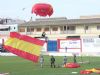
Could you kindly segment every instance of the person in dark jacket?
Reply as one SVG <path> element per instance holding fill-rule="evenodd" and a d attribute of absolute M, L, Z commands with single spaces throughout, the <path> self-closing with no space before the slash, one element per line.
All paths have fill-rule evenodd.
<path fill-rule="evenodd" d="M 42 34 L 43 39 L 44 38 L 46 37 L 46 33 L 44 31 Z"/>
<path fill-rule="evenodd" d="M 73 54 L 73 59 L 74 63 L 77 63 L 76 58 L 76 54 Z"/>
<path fill-rule="evenodd" d="M 63 64 L 64 65 L 66 65 L 67 61 L 67 57 L 65 56 L 64 55 Z"/>
<path fill-rule="evenodd" d="M 55 69 L 55 60 L 54 56 L 51 56 L 51 68 L 54 67 Z"/>

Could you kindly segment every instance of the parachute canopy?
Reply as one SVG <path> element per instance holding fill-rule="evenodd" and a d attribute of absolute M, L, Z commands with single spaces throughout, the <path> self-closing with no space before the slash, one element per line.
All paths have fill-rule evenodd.
<path fill-rule="evenodd" d="M 34 12 L 34 14 L 45 17 L 46 16 L 51 16 L 53 13 L 53 8 L 50 4 L 42 3 L 39 3 L 35 4 L 32 8 L 32 15 Z"/>

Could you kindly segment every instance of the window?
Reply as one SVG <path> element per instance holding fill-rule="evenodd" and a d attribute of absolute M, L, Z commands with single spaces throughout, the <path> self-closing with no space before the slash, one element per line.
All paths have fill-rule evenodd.
<path fill-rule="evenodd" d="M 3 27 L 5 28 L 0 27 L 0 31 L 8 31 L 12 28 L 10 26 L 8 27 Z"/>
<path fill-rule="evenodd" d="M 63 26 L 60 26 L 60 30 L 63 31 Z"/>
<path fill-rule="evenodd" d="M 88 26 L 85 26 L 85 30 L 88 30 Z"/>
<path fill-rule="evenodd" d="M 32 27 L 30 27 L 31 32 L 34 32 L 34 28 Z"/>
<path fill-rule="evenodd" d="M 64 26 L 64 31 L 66 31 L 66 26 Z"/>
<path fill-rule="evenodd" d="M 34 27 L 28 27 L 27 30 L 27 32 L 34 32 Z"/>
<path fill-rule="evenodd" d="M 45 31 L 49 31 L 49 27 L 47 27 L 43 30 Z"/>
<path fill-rule="evenodd" d="M 40 30 L 41 32 L 41 28 L 37 28 L 38 33 Z"/>
<path fill-rule="evenodd" d="M 19 32 L 25 32 L 25 28 L 19 28 Z"/>
<path fill-rule="evenodd" d="M 13 28 L 16 29 L 16 27 Z"/>
<path fill-rule="evenodd" d="M 52 30 L 54 31 L 58 31 L 58 27 L 53 27 Z"/>
<path fill-rule="evenodd" d="M 75 30 L 75 26 L 67 26 L 67 30 Z"/>
<path fill-rule="evenodd" d="M 80 38 L 80 36 L 67 36 L 67 38 Z"/>
<path fill-rule="evenodd" d="M 0 31 L 9 31 L 11 29 L 7 28 L 3 28 L 5 29 L 0 29 Z"/>
<path fill-rule="evenodd" d="M 97 26 L 97 30 L 100 30 L 100 26 Z"/>
<path fill-rule="evenodd" d="M 31 31 L 29 26 L 28 28 L 27 26 L 27 32 L 30 32 Z"/>

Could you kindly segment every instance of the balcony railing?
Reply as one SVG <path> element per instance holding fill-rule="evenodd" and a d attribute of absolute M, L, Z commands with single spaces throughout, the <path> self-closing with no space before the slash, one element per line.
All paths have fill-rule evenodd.
<path fill-rule="evenodd" d="M 75 34 L 76 33 L 75 30 L 69 30 L 65 31 L 61 31 L 61 34 Z"/>

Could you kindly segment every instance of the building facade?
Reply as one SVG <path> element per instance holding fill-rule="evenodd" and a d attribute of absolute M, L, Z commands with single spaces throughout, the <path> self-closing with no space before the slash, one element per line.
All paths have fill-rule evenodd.
<path fill-rule="evenodd" d="M 20 32 L 22 34 L 29 35 L 33 37 L 37 37 L 41 36 L 42 32 L 45 31 L 47 36 L 51 39 L 63 38 L 70 37 L 74 38 L 75 37 L 82 37 L 80 38 L 85 37 L 99 37 L 100 35 L 100 18 L 83 19 L 68 19 L 64 17 L 59 17 L 61 18 L 49 18 L 41 19 L 37 19 L 34 21 L 32 21 L 24 23 L 18 25 L 18 32 Z"/>
<path fill-rule="evenodd" d="M 80 47 L 81 45 L 80 51 L 83 50 L 84 50 L 83 52 L 89 51 L 87 52 L 91 52 L 95 53 L 93 52 L 99 53 L 100 51 L 100 42 L 99 44 L 100 38 L 99 39 L 100 35 L 100 18 L 96 18 L 76 19 L 68 19 L 65 17 L 61 17 L 59 18 L 46 18 L 42 19 L 44 18 L 36 19 L 35 21 L 31 21 L 18 24 L 12 25 L 6 25 L 2 26 L 1 30 L 3 33 L 2 29 L 6 29 L 8 30 L 4 33 L 10 32 L 14 32 L 12 31 L 18 32 L 22 34 L 27 35 L 34 37 L 41 37 L 42 33 L 45 32 L 47 37 L 49 38 L 47 39 L 53 40 L 54 43 L 56 40 L 56 46 L 52 45 L 55 47 L 56 47 L 56 52 L 61 52 L 66 53 L 65 47 L 62 51 L 62 49 L 57 49 L 58 47 L 57 43 L 58 45 L 57 39 L 73 38 L 82 38 L 82 42 L 80 41 Z M 47 53 L 47 55 L 49 51 L 48 46 L 48 44 L 46 43 L 43 48 L 42 51 L 43 53 Z M 69 46 L 73 47 L 73 45 L 75 46 L 77 45 L 74 45 L 76 43 L 73 43 L 74 44 Z M 52 50 L 54 49 L 52 46 L 52 49 L 49 50 Z M 71 51 L 70 49 L 72 48 L 69 48 L 69 51 Z M 77 46 L 79 47 L 79 43 Z M 45 40 L 44 37 L 43 40 Z M 96 39 L 96 40 L 94 39 L 95 37 Z M 79 42 L 79 41 L 75 41 L 78 42 Z M 69 44 L 71 43 L 66 43 Z M 67 50 L 68 52 L 68 47 Z M 70 41 L 72 42 L 72 40 Z M 48 40 L 47 42 L 49 42 Z M 51 48 L 51 46 L 49 47 Z M 63 45 L 62 46 L 63 48 Z M 99 52 L 96 52 L 97 51 Z"/>
<path fill-rule="evenodd" d="M 13 31 L 17 31 L 16 32 L 18 31 L 18 26 L 20 23 L 24 23 L 26 21 L 18 19 L 4 18 L 0 18 L 0 38 L 2 38 L 4 36 L 9 36 L 9 33 Z"/>

